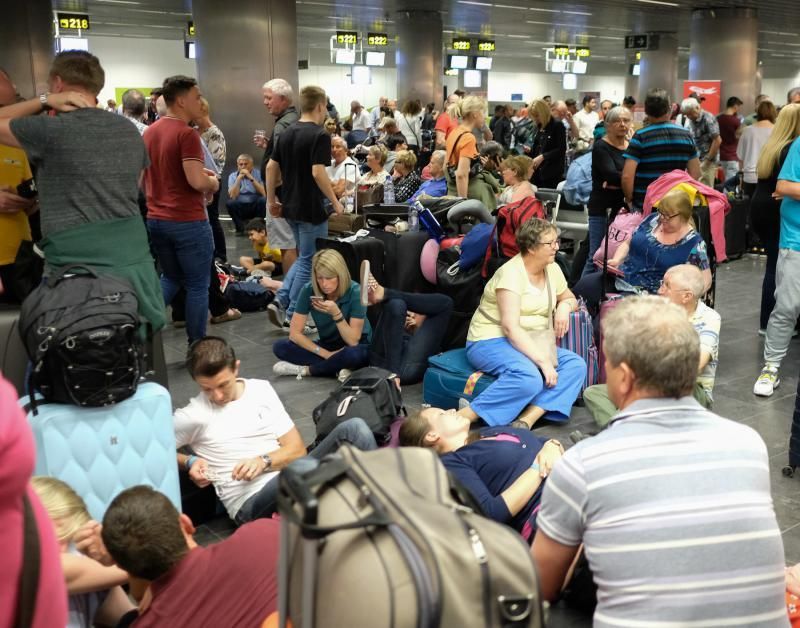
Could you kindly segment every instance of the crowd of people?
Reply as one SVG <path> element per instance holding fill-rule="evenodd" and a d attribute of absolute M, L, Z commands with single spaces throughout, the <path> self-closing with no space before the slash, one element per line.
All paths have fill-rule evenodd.
<path fill-rule="evenodd" d="M 634 131 L 633 101 L 535 99 L 521 111 L 499 104 L 488 121 L 486 100 L 456 91 L 438 112 L 434 104 L 383 99 L 370 112 L 355 100 L 342 121 L 322 87 L 305 86 L 297 94 L 287 81 L 275 77 L 262 86 L 263 103 L 275 122 L 270 135 L 258 130 L 252 140 L 264 158 L 242 153 L 227 176 L 227 208 L 236 234 L 250 238 L 254 254 L 238 258 L 241 271 L 274 295 L 262 319 L 289 335 L 273 342 L 275 376 L 346 378 L 368 364 L 395 373 L 398 387 L 421 382 L 448 329 L 455 301 L 447 294 L 403 292 L 381 284 L 364 262 L 355 278 L 339 251 L 317 248 L 332 215 L 345 214 L 358 194 L 381 201 L 390 181 L 396 204 L 449 196 L 479 200 L 490 212 L 556 188 L 585 154 L 591 158 L 587 205 L 589 258 L 572 288 L 556 260 L 561 237 L 556 223 L 537 217 L 523 222 L 514 234 L 517 250 L 486 283 L 462 349 L 471 367 L 493 379 L 472 401 L 453 409 L 425 408 L 402 421 L 398 446 L 431 448 L 488 517 L 513 528 L 529 543 L 545 600 L 557 600 L 579 564 L 588 565 L 597 588 L 595 621 L 606 625 L 787 625 L 786 589 L 799 594 L 794 572 L 785 577 L 782 540 L 771 501 L 767 449 L 755 430 L 711 413 L 722 318 L 703 301 L 713 283 L 708 247 L 694 220 L 695 199 L 718 199 L 714 186 L 739 177 L 767 255 L 761 310 L 765 363 L 753 393 L 768 397 L 780 383 L 779 370 L 800 314 L 798 203 L 800 192 L 800 88 L 782 108 L 760 95 L 753 118 L 740 119 L 741 99 L 731 98 L 716 118 L 694 96 L 673 107 L 666 91 L 652 88 L 644 99 L 644 124 Z M 234 346 L 206 328 L 243 316 L 222 295 L 216 266 L 228 260 L 218 209 L 227 161 L 226 142 L 195 79 L 173 75 L 148 97 L 136 89 L 123 93 L 121 113 L 96 106 L 105 78 L 98 59 L 85 51 L 57 54 L 50 72 L 49 93 L 19 103 L 10 77 L 0 71 L 0 153 L 10 165 L 0 196 L 0 279 L 5 301 L 22 300 L 20 251 L 36 238 L 50 274 L 77 262 L 129 281 L 138 296 L 144 334 L 151 338 L 165 323 L 169 306 L 187 331 L 186 369 L 198 393 L 174 413 L 175 463 L 200 489 L 210 485 L 238 531 L 210 548 L 197 546 L 193 522 L 164 495 L 145 486 L 129 487 L 111 500 L 101 522 L 92 521 L 78 491 L 54 477 L 30 477 L 35 449 L 11 386 L 0 380 L 0 446 L 4 501 L 9 567 L 0 578 L 0 620 L 16 613 L 24 514 L 39 521 L 41 575 L 36 625 L 190 625 L 258 625 L 277 610 L 278 479 L 283 468 L 307 455 L 320 461 L 345 443 L 367 452 L 380 446 L 368 424 L 360 417 L 347 418 L 309 449 L 268 378 L 242 378 Z M 600 321 L 606 382 L 583 389 L 589 367 L 582 356 L 557 346 L 584 301 L 597 315 L 610 294 L 617 302 Z M 540 438 L 533 429 L 543 420 L 567 422 L 580 395 L 602 431 L 566 449 L 558 440 Z M 629 234 L 600 265 L 595 262 L 610 220 L 627 219 Z"/>

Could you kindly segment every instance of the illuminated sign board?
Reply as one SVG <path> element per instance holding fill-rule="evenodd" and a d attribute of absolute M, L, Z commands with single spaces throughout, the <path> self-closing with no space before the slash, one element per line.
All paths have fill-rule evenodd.
<path fill-rule="evenodd" d="M 575 48 L 575 53 L 578 58 L 586 58 L 590 57 L 590 49 L 588 48 Z"/>
<path fill-rule="evenodd" d="M 388 46 L 388 35 L 381 33 L 368 33 L 367 38 L 367 44 L 370 46 Z"/>
<path fill-rule="evenodd" d="M 58 24 L 60 29 L 75 30 L 90 30 L 90 23 L 88 15 L 84 14 L 68 13 L 58 12 L 57 15 Z"/>
<path fill-rule="evenodd" d="M 336 40 L 337 44 L 352 45 L 357 45 L 359 38 L 358 33 L 354 31 L 336 31 Z"/>
<path fill-rule="evenodd" d="M 187 24 L 187 33 L 189 37 L 194 37 L 195 35 L 195 26 L 193 21 L 189 21 Z"/>
<path fill-rule="evenodd" d="M 569 46 L 558 46 L 552 49 L 555 56 L 568 56 L 570 52 L 570 50 Z"/>
<path fill-rule="evenodd" d="M 495 42 L 491 40 L 478 40 L 478 52 L 494 52 L 496 49 Z"/>
<path fill-rule="evenodd" d="M 452 49 L 460 51 L 469 51 L 471 48 L 471 40 L 462 38 L 454 38 L 452 41 Z"/>

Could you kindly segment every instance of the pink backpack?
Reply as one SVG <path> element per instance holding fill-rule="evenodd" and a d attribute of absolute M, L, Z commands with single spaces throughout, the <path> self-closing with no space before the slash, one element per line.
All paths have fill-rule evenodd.
<path fill-rule="evenodd" d="M 613 222 L 609 225 L 608 234 L 609 239 L 608 246 L 608 253 L 609 259 L 613 259 L 614 255 L 621 244 L 629 240 L 642 221 L 644 217 L 643 213 L 634 212 L 630 212 L 626 209 L 622 209 L 617 215 Z M 605 239 L 604 237 L 593 257 L 593 261 L 599 268 L 603 266 L 605 251 Z"/>

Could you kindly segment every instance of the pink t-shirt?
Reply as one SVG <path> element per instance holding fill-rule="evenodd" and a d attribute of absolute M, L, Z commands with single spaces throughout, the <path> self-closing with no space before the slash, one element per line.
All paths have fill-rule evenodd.
<path fill-rule="evenodd" d="M 36 606 L 33 621 L 33 628 L 49 628 L 66 625 L 67 616 L 67 595 L 61 567 L 59 549 L 52 525 L 44 509 L 28 483 L 33 470 L 35 457 L 34 441 L 23 412 L 18 406 L 16 392 L 9 382 L 0 377 L 0 554 L 3 566 L 0 570 L 0 627 L 12 626 L 15 622 L 20 577 L 23 561 L 23 531 L 24 521 L 22 495 L 26 491 L 35 515 L 39 535 L 40 555 L 40 572 Z"/>

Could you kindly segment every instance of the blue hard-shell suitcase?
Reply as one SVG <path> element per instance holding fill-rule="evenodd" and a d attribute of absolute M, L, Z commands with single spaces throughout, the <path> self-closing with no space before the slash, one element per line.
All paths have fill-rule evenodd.
<path fill-rule="evenodd" d="M 55 477 L 67 483 L 83 498 L 92 517 L 100 522 L 111 500 L 124 489 L 142 484 L 151 486 L 165 494 L 180 512 L 181 505 L 171 400 L 169 392 L 158 384 L 147 382 L 140 384 L 134 396 L 112 406 L 89 408 L 66 404 L 36 402 L 37 415 L 28 412 L 28 420 L 35 437 L 36 449 L 35 474 Z M 28 409 L 29 396 L 19 400 L 23 408 Z"/>
<path fill-rule="evenodd" d="M 448 409 L 458 409 L 459 398 L 471 401 L 491 384 L 495 381 L 494 377 L 475 370 L 470 364 L 466 356 L 466 349 L 460 348 L 436 355 L 429 358 L 429 365 L 423 380 L 423 399 L 425 403 L 437 408 Z"/>

